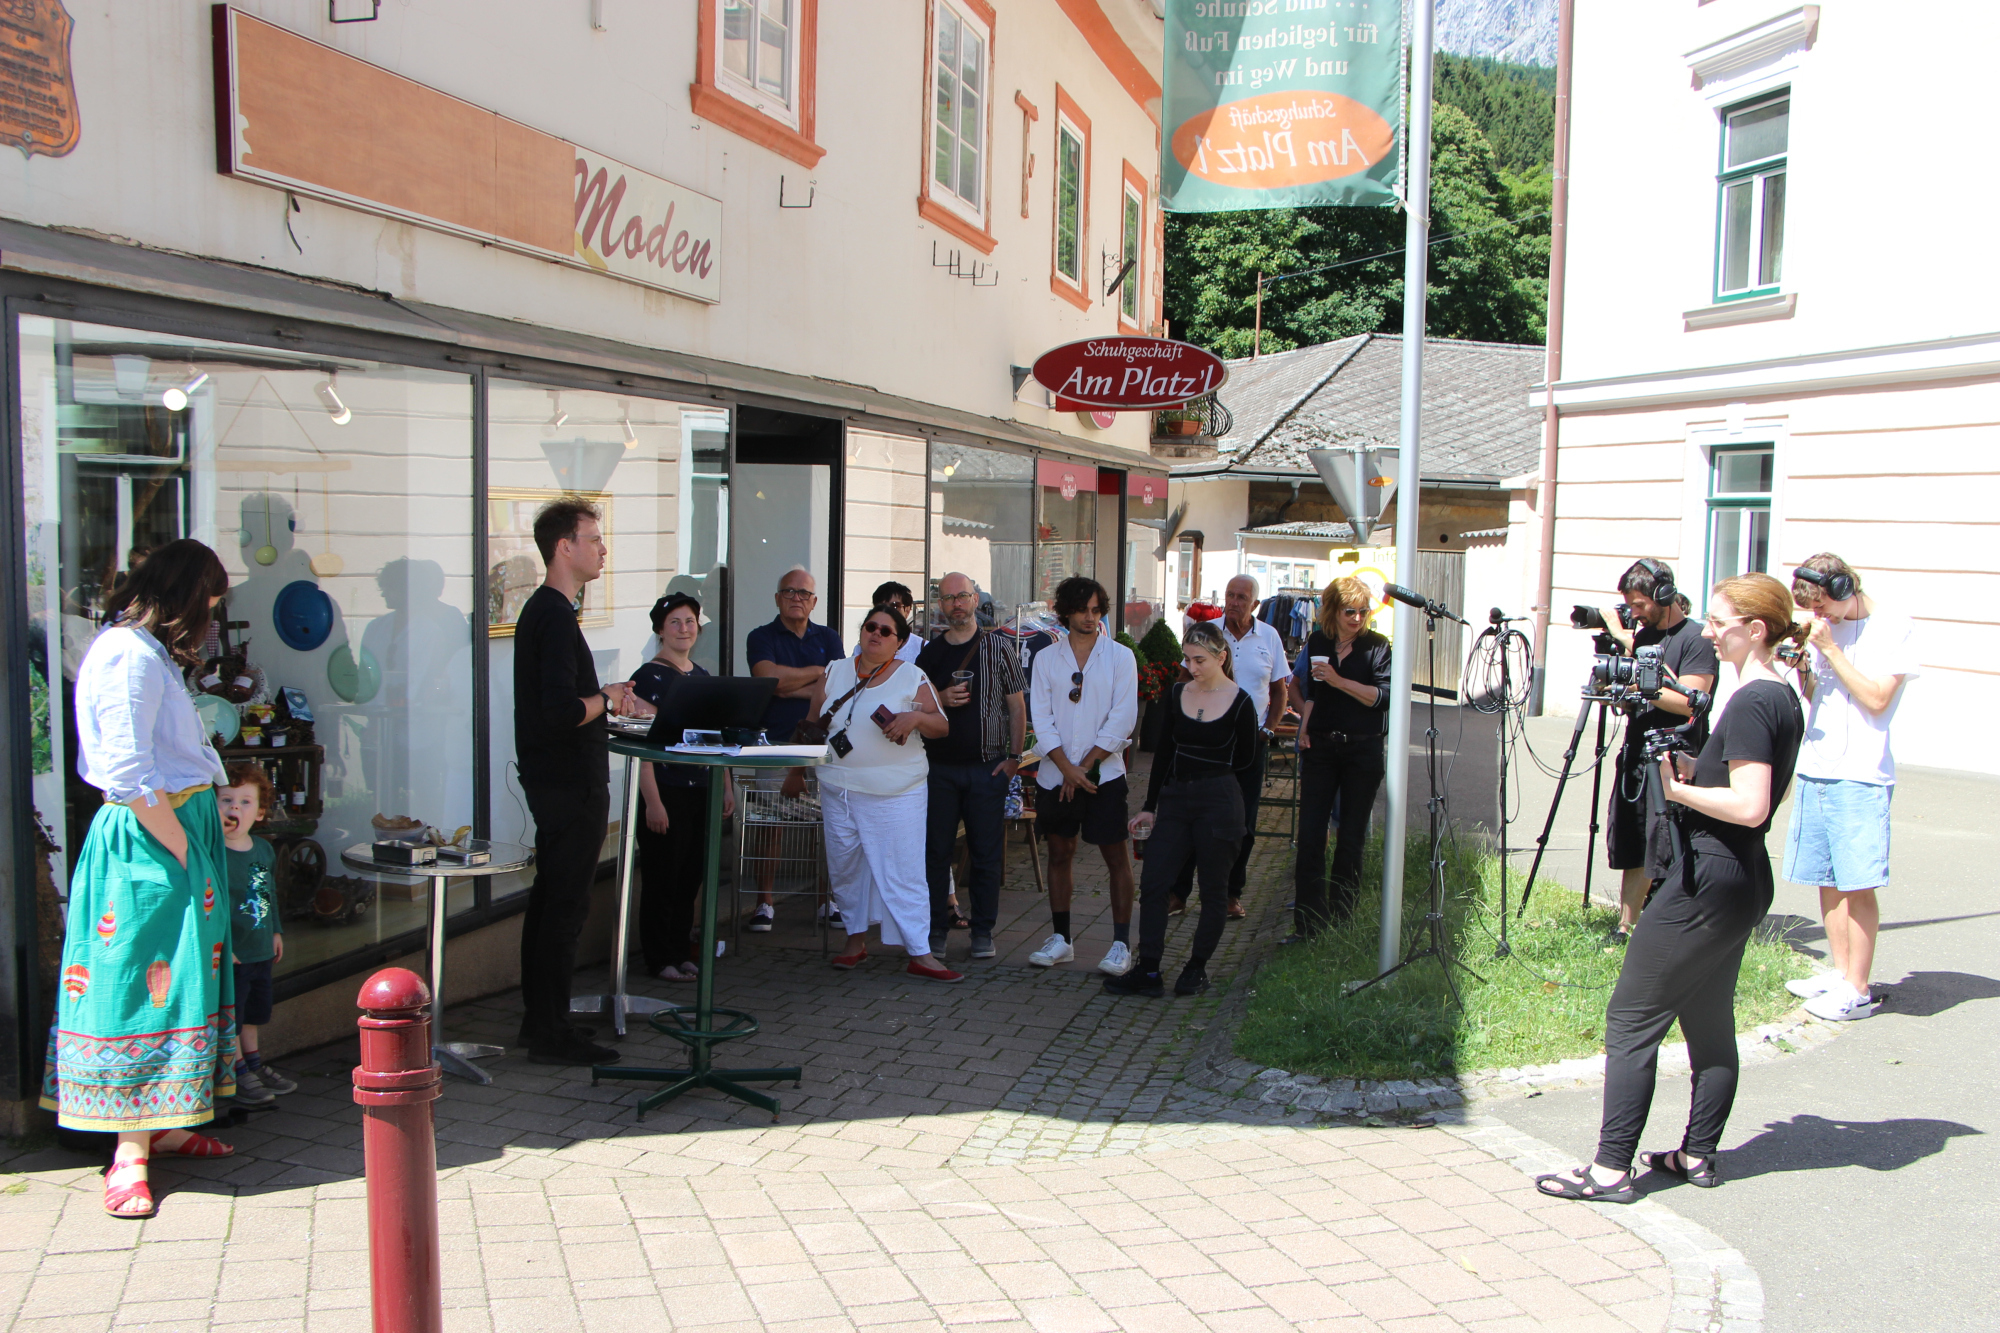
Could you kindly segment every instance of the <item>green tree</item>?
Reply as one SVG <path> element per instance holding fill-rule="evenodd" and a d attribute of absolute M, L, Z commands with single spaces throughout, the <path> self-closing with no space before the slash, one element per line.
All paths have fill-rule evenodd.
<path fill-rule="evenodd" d="M 1404 219 L 1400 209 L 1317 207 L 1228 213 L 1167 215 L 1165 305 L 1174 333 L 1229 358 L 1251 353 L 1257 275 L 1301 274 L 1265 284 L 1262 350 L 1279 351 L 1371 331 L 1394 332 L 1401 328 Z M 1453 106 L 1437 105 L 1433 114 L 1432 236 L 1428 326 L 1434 336 L 1513 342 L 1539 342 L 1544 338 L 1547 262 L 1546 225 L 1524 216 L 1535 197 L 1531 181 L 1515 182 L 1500 172 L 1492 147 L 1469 115 Z"/>
<path fill-rule="evenodd" d="M 1508 174 L 1528 174 L 1547 167 L 1553 157 L 1555 71 L 1551 68 L 1508 64 L 1488 57 L 1469 57 L 1440 53 L 1434 66 L 1436 102 L 1459 108 L 1471 117 L 1493 148 L 1498 166 Z"/>

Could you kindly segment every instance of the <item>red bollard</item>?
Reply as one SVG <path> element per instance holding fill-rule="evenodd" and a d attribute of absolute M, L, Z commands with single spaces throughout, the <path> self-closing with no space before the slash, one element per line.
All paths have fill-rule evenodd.
<path fill-rule="evenodd" d="M 405 968 L 386 968 L 363 985 L 356 1002 L 367 1014 L 359 1020 L 361 1062 L 353 1071 L 354 1099 L 363 1109 L 374 1333 L 443 1333 L 433 1101 L 441 1095 L 441 1071 L 432 1058 L 428 1009 L 431 997 L 423 980 Z"/>

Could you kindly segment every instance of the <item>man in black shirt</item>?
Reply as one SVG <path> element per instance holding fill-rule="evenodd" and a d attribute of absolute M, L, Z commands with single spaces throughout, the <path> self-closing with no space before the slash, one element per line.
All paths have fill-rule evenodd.
<path fill-rule="evenodd" d="M 534 521 L 534 538 L 547 568 L 546 582 L 529 597 L 516 622 L 514 641 L 514 724 L 520 780 L 535 827 L 535 873 L 522 923 L 521 976 L 524 1016 L 518 1040 L 537 1064 L 586 1065 L 616 1062 L 619 1053 L 590 1041 L 588 1031 L 570 1025 L 568 1014 L 577 943 L 587 912 L 608 822 L 607 712 L 650 712 L 623 681 L 600 686 L 589 647 L 578 624 L 576 606 L 583 587 L 602 573 L 607 553 L 596 510 L 582 501 L 559 500 L 543 508 Z"/>
<path fill-rule="evenodd" d="M 1620 922 L 1611 939 L 1625 943 L 1654 882 L 1664 877 L 1673 857 L 1670 827 L 1647 813 L 1641 758 L 1643 738 L 1648 730 L 1676 727 L 1688 721 L 1690 706 L 1683 697 L 1667 691 L 1627 723 L 1625 742 L 1616 760 L 1616 777 L 1608 803 L 1606 848 L 1609 868 L 1622 872 Z M 1650 645 L 1661 646 L 1663 666 L 1682 685 L 1712 692 L 1719 667 L 1715 644 L 1702 636 L 1700 623 L 1686 616 L 1670 565 L 1644 558 L 1626 569 L 1617 587 L 1638 626 L 1626 631 L 1614 617 L 1606 617 L 1606 631 L 1628 655 Z M 1706 740 L 1705 728 L 1691 737 L 1696 748 Z"/>
<path fill-rule="evenodd" d="M 946 736 L 924 740 L 929 761 L 927 867 L 932 908 L 931 951 L 942 959 L 949 926 L 950 867 L 959 825 L 963 821 L 969 853 L 968 888 L 971 928 L 970 957 L 980 959 L 996 956 L 992 936 L 997 920 L 1004 853 L 1004 807 L 1010 781 L 1019 765 L 1025 739 L 1027 682 L 1014 650 L 977 626 L 977 587 L 968 576 L 953 571 L 940 579 L 938 603 L 949 628 L 920 651 L 915 661 L 938 692 L 950 728 Z"/>

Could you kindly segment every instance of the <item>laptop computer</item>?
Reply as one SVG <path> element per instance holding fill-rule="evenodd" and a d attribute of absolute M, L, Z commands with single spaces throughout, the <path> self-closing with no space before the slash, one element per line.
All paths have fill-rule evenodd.
<path fill-rule="evenodd" d="M 658 702 L 656 715 L 646 735 L 647 743 L 663 747 L 680 745 L 685 730 L 717 731 L 759 728 L 778 683 L 775 678 L 709 676 L 680 676 L 669 681 Z"/>

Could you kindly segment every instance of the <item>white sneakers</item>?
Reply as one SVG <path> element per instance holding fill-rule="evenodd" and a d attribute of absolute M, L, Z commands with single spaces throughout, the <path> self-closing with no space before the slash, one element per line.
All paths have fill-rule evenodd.
<path fill-rule="evenodd" d="M 1808 1000 L 1804 1007 L 1809 1014 L 1824 1020 L 1839 1022 L 1864 1019 L 1873 1015 L 1879 1006 L 1872 996 L 1860 993 L 1843 979 L 1837 979 L 1835 984 L 1818 996 Z"/>
<path fill-rule="evenodd" d="M 1052 934 L 1039 949 L 1030 954 L 1028 960 L 1031 965 L 1044 968 L 1075 960 L 1075 951 L 1062 934 Z"/>
<path fill-rule="evenodd" d="M 817 915 L 817 921 L 834 930 L 844 929 L 843 919 L 837 905 L 828 902 L 820 905 Z"/>
<path fill-rule="evenodd" d="M 1133 959 L 1128 946 L 1124 941 L 1114 941 L 1108 953 L 1098 965 L 1098 971 L 1111 976 L 1121 976 L 1131 969 Z"/>
<path fill-rule="evenodd" d="M 1834 973 L 1820 973 L 1808 978 L 1792 980 L 1785 983 L 1787 989 L 1793 996 L 1807 1000 L 1818 997 L 1842 982 L 1843 978 Z"/>
<path fill-rule="evenodd" d="M 774 904 L 760 903 L 754 910 L 751 916 L 745 924 L 745 929 L 757 933 L 767 933 L 773 929 L 775 918 Z"/>

